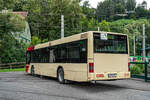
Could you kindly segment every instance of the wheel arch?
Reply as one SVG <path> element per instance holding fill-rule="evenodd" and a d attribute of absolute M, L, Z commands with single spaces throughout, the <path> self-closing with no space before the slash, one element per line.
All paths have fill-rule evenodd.
<path fill-rule="evenodd" d="M 57 71 L 56 75 L 57 74 L 58 76 L 58 71 L 61 67 L 63 70 L 64 72 L 64 70 L 62 66 L 58 66 Z"/>
<path fill-rule="evenodd" d="M 31 65 L 30 71 L 31 75 L 33 70 L 35 75 L 35 69 L 34 65 Z"/>

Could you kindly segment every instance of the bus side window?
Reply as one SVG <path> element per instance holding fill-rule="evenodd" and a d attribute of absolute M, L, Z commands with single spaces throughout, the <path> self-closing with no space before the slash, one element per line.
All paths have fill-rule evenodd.
<path fill-rule="evenodd" d="M 54 63 L 55 61 L 54 49 L 50 49 L 49 53 L 50 51 L 49 56 L 49 61 L 50 63 Z"/>
<path fill-rule="evenodd" d="M 86 63 L 87 61 L 87 40 L 83 40 L 79 42 L 83 44 L 80 44 L 80 62 L 82 63 Z"/>
<path fill-rule="evenodd" d="M 76 63 L 80 62 L 80 48 L 79 41 L 75 42 L 73 42 L 68 44 L 68 62 L 71 63 Z"/>
<path fill-rule="evenodd" d="M 67 44 L 64 44 L 60 46 L 60 62 L 65 63 L 67 62 L 67 46 L 66 48 Z"/>
<path fill-rule="evenodd" d="M 70 64 L 71 63 L 76 63 L 80 61 L 80 48 L 78 47 L 71 47 L 67 50 L 69 51 L 68 56 Z"/>
<path fill-rule="evenodd" d="M 49 48 L 49 62 L 52 63 L 86 63 L 87 61 L 87 40 L 79 40 L 81 41 L 77 41 L 64 44 L 54 46 Z"/>
<path fill-rule="evenodd" d="M 54 49 L 55 63 L 59 63 L 60 61 L 60 50 L 61 50 L 59 45 L 57 46 L 55 46 Z"/>
<path fill-rule="evenodd" d="M 37 62 L 38 58 L 38 54 L 37 50 L 33 51 L 31 53 L 31 62 L 33 63 L 37 63 L 38 61 Z"/>

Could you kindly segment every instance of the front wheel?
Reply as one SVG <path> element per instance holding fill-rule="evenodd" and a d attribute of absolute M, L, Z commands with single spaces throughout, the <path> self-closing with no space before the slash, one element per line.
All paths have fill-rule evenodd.
<path fill-rule="evenodd" d="M 59 82 L 59 83 L 64 84 L 65 82 L 64 76 L 64 72 L 62 68 L 59 68 L 57 72 L 57 78 Z"/>

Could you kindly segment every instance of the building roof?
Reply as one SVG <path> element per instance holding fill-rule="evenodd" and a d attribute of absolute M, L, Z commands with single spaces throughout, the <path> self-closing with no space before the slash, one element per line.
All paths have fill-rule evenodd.
<path fill-rule="evenodd" d="M 11 13 L 20 15 L 24 18 L 26 18 L 28 14 L 28 12 L 18 11 L 7 10 L 3 10 L 1 11 L 0 12 L 1 13 Z"/>
<path fill-rule="evenodd" d="M 28 12 L 11 12 L 14 14 L 18 14 L 22 16 L 24 18 L 26 18 L 28 14 Z"/>

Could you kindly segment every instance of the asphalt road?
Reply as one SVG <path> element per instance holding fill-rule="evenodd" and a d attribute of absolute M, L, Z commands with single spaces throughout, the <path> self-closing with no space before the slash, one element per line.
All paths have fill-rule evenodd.
<path fill-rule="evenodd" d="M 50 78 L 45 77 L 41 79 L 41 77 L 28 75 L 23 72 L 1 72 L 0 75 L 0 100 L 150 100 L 150 82 L 145 83 L 144 80 L 136 80 L 132 79 L 128 80 L 106 81 L 101 81 L 96 84 L 90 83 L 78 83 L 76 82 L 70 83 L 63 85 L 58 83 L 56 79 Z"/>

